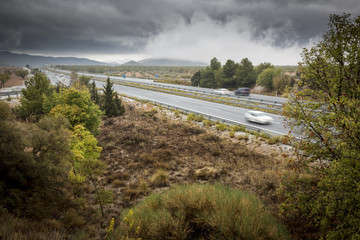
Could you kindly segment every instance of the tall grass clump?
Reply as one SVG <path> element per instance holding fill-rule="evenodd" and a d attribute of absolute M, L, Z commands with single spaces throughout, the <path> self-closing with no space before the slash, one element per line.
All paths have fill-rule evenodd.
<path fill-rule="evenodd" d="M 264 206 L 258 197 L 239 190 L 232 189 L 219 184 L 212 185 L 208 184 L 193 184 L 191 185 L 176 185 L 166 192 L 160 193 L 153 193 L 133 208 L 133 217 L 134 221 L 133 226 L 137 226 L 138 231 L 129 228 L 127 224 L 121 224 L 114 230 L 114 234 L 124 234 L 132 238 L 151 239 L 248 239 L 290 239 L 290 236 L 284 226 L 276 220 Z M 126 210 L 122 217 L 126 216 Z"/>
<path fill-rule="evenodd" d="M 198 122 L 202 122 L 204 120 L 204 116 L 202 115 L 197 115 L 193 113 L 191 113 L 187 115 L 187 121 L 190 122 L 194 121 Z"/>
<path fill-rule="evenodd" d="M 216 129 L 220 131 L 224 131 L 228 129 L 228 125 L 227 125 L 223 123 L 219 123 L 215 125 Z"/>

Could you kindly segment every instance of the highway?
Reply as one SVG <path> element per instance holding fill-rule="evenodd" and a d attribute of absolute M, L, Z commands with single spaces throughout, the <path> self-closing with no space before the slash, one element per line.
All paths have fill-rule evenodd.
<path fill-rule="evenodd" d="M 158 102 L 175 107 L 199 113 L 199 114 L 212 116 L 216 118 L 227 120 L 241 124 L 246 125 L 269 132 L 275 135 L 283 135 L 288 133 L 288 131 L 284 126 L 284 120 L 282 116 L 277 115 L 273 114 L 268 114 L 275 120 L 271 124 L 265 125 L 250 123 L 245 119 L 245 113 L 249 109 L 245 109 L 217 103 L 201 100 L 179 96 L 175 95 L 152 91 L 151 91 L 114 84 L 113 87 L 116 92 L 141 99 Z M 97 81 L 96 82 L 97 87 L 101 87 L 106 83 Z"/>
<path fill-rule="evenodd" d="M 137 78 L 127 77 L 126 78 L 114 76 L 110 76 L 110 79 L 115 81 L 116 80 L 122 80 L 135 81 L 141 83 L 152 83 L 161 86 L 171 87 L 176 88 L 187 89 L 193 91 L 197 91 L 209 93 L 214 93 L 214 89 L 198 87 L 181 85 L 169 84 L 165 83 L 155 82 L 153 80 Z M 255 94 L 250 94 L 250 96 L 241 96 L 241 98 L 248 99 L 248 98 L 261 99 L 265 101 L 269 101 L 281 103 L 285 103 L 288 99 L 281 97 L 270 96 Z M 79 75 L 83 75 L 87 76 L 94 77 L 101 79 L 106 79 L 108 76 L 97 74 L 84 73 L 78 72 Z M 56 70 L 56 71 L 65 73 L 66 74 L 70 74 L 70 71 L 62 70 Z M 235 96 L 234 92 L 231 92 L 230 96 Z"/>
<path fill-rule="evenodd" d="M 180 96 L 147 90 L 125 86 L 114 83 L 113 87 L 115 91 L 121 94 L 124 94 L 130 97 L 134 97 L 141 99 L 172 106 L 176 108 L 183 109 L 216 118 L 225 120 L 259 129 L 260 130 L 269 132 L 275 135 L 283 135 L 288 133 L 288 130 L 284 127 L 285 123 L 283 117 L 275 114 L 269 114 L 274 120 L 273 122 L 267 125 L 262 125 L 248 122 L 245 118 L 245 113 L 248 109 L 241 108 L 197 99 Z M 46 72 L 53 83 L 57 83 L 61 79 L 58 74 L 46 71 Z M 106 82 L 99 81 L 95 81 L 97 88 L 102 88 Z M 69 76 L 64 75 L 63 79 L 69 79 Z M 97 77 L 106 78 L 107 76 L 98 75 Z"/>

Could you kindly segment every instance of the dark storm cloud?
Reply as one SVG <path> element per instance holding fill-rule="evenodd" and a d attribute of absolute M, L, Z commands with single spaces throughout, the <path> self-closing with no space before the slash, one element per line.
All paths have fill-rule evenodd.
<path fill-rule="evenodd" d="M 248 31 L 251 41 L 265 43 L 278 48 L 286 48 L 296 45 L 306 45 L 310 39 L 321 36 L 327 25 L 329 14 L 347 12 L 355 16 L 360 15 L 358 0 L 224 0 L 107 0 L 40 0 L 33 1 L 22 0 L 2 0 L 0 4 L 0 50 L 11 50 L 41 52 L 49 51 L 70 53 L 76 51 L 80 53 L 139 53 L 156 44 L 153 39 L 164 38 L 169 34 L 184 34 L 201 23 L 205 31 L 212 31 L 205 26 L 219 27 L 218 34 L 222 34 L 221 29 L 226 30 L 226 34 L 241 34 Z M 199 38 L 208 35 L 198 28 L 198 35 L 188 37 Z"/>

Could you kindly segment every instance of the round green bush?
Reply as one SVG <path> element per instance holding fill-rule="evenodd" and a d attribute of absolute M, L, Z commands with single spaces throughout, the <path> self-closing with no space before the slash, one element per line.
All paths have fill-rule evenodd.
<path fill-rule="evenodd" d="M 168 191 L 161 193 L 153 193 L 129 211 L 124 211 L 119 227 L 115 229 L 112 236 L 116 238 L 125 237 L 132 239 L 185 239 L 278 239 L 290 239 L 290 236 L 284 226 L 267 211 L 259 198 L 243 191 L 232 189 L 220 184 L 211 185 L 209 184 L 194 184 L 190 185 L 178 185 L 173 187 Z"/>

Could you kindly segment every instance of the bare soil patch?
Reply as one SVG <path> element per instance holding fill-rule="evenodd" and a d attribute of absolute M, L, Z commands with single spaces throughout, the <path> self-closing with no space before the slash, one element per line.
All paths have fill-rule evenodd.
<path fill-rule="evenodd" d="M 5 83 L 4 88 L 14 87 L 15 86 L 19 86 L 23 84 L 25 80 L 15 74 L 13 72 L 9 80 Z M 12 71 L 12 72 L 17 70 L 19 68 L 11 67 L 0 67 L 0 73 L 2 73 L 6 70 Z"/>

